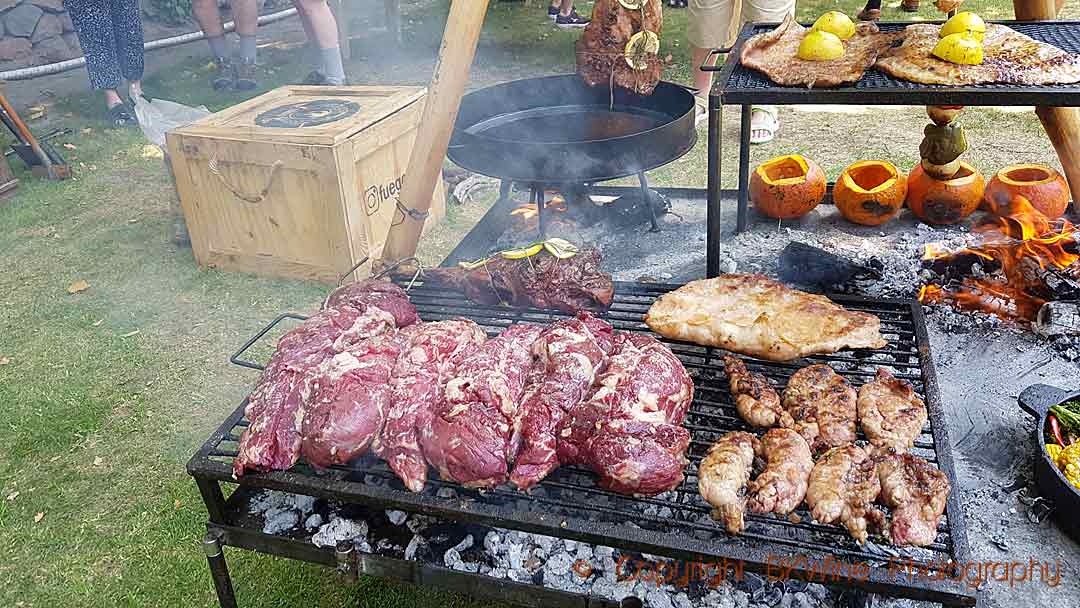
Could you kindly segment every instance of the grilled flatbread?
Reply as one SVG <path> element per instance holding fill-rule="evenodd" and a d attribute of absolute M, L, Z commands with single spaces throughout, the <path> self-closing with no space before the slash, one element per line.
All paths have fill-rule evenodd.
<path fill-rule="evenodd" d="M 984 61 L 978 65 L 959 65 L 939 59 L 931 54 L 939 39 L 940 24 L 917 24 L 908 26 L 901 46 L 887 50 L 877 59 L 876 68 L 894 77 L 923 84 L 942 85 L 968 85 L 984 83 L 996 83 L 1026 85 L 1066 84 L 1080 82 L 1080 55 L 1073 55 L 1049 44 L 1039 42 L 1006 26 L 989 23 L 983 43 Z"/>
<path fill-rule="evenodd" d="M 740 62 L 745 66 L 762 72 L 777 84 L 785 86 L 802 86 L 812 88 L 833 87 L 858 81 L 869 67 L 873 65 L 879 54 L 890 46 L 902 36 L 903 32 L 881 33 L 873 23 L 859 23 L 855 35 L 845 42 L 845 54 L 838 59 L 827 61 L 806 61 L 798 58 L 797 52 L 803 38 L 809 30 L 796 22 L 789 16 L 775 30 L 754 35 L 744 45 L 740 55 Z"/>
<path fill-rule="evenodd" d="M 795 290 L 764 276 L 728 274 L 711 279 L 694 281 L 664 295 L 652 305 L 644 320 L 652 330 L 666 337 L 724 349 L 771 361 L 788 361 L 814 354 L 832 353 L 844 348 L 880 348 L 887 345 L 880 332 L 880 320 L 872 314 L 848 311 L 824 297 Z"/>

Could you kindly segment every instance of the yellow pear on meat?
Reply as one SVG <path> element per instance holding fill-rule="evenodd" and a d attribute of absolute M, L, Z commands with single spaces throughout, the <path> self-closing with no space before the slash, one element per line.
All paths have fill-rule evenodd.
<path fill-rule="evenodd" d="M 955 64 L 976 65 L 983 63 L 984 54 L 981 42 L 967 32 L 948 35 L 942 38 L 933 49 L 932 54 L 941 59 Z"/>
<path fill-rule="evenodd" d="M 812 30 L 805 35 L 798 48 L 797 55 L 800 59 L 812 61 L 827 61 L 837 59 L 843 56 L 845 49 L 842 40 L 834 34 L 820 30 Z"/>
<path fill-rule="evenodd" d="M 949 19 L 942 27 L 939 33 L 941 38 L 954 34 L 963 33 L 967 33 L 980 42 L 984 40 L 986 29 L 986 25 L 980 16 L 973 12 L 965 11 L 957 14 Z"/>
<path fill-rule="evenodd" d="M 850 18 L 842 12 L 838 11 L 828 11 L 819 17 L 812 26 L 812 30 L 824 31 L 835 35 L 842 40 L 846 40 L 854 36 L 856 29 L 854 24 Z"/>

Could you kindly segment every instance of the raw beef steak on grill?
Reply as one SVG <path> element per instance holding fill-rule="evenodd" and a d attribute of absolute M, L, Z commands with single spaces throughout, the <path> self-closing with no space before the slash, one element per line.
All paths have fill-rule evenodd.
<path fill-rule="evenodd" d="M 612 348 L 614 336 L 613 328 L 606 322 L 583 312 L 578 314 L 577 318 L 560 321 L 549 327 L 532 347 L 536 357 L 515 422 L 511 445 L 514 467 L 509 480 L 520 490 L 526 490 L 540 482 L 559 465 L 556 449 L 556 432 L 567 411 L 582 401 Z"/>
<path fill-rule="evenodd" d="M 384 334 L 365 340 L 336 355 L 321 365 L 302 423 L 302 454 L 306 461 L 320 467 L 345 464 L 366 452 L 381 433 L 386 414 L 390 407 L 390 377 L 404 342 L 404 336 L 395 329 Z"/>
<path fill-rule="evenodd" d="M 393 371 L 390 383 L 392 405 L 388 411 L 381 441 L 375 452 L 383 458 L 411 491 L 420 492 L 426 483 L 428 466 L 419 441 L 419 430 L 430 428 L 434 410 L 443 399 L 444 388 L 458 362 L 472 353 L 486 341 L 486 333 L 475 323 L 468 320 L 448 320 L 414 325 L 402 330 L 407 341 Z"/>
<path fill-rule="evenodd" d="M 423 451 L 428 463 L 438 471 L 443 479 L 455 481 L 467 487 L 493 487 L 506 481 L 508 474 L 509 444 L 512 426 L 522 394 L 526 377 L 533 359 L 532 346 L 545 327 L 531 324 L 515 324 L 503 331 L 458 364 L 451 379 L 446 383 L 443 401 L 436 409 L 430 426 L 420 428 Z"/>
<path fill-rule="evenodd" d="M 403 291 L 384 282 L 367 281 L 341 288 L 350 294 L 349 300 L 337 302 L 338 306 L 327 309 L 311 317 L 283 336 L 250 397 L 244 414 L 251 423 L 240 438 L 237 458 L 233 461 L 234 476 L 241 477 L 246 470 L 263 471 L 288 469 L 297 461 L 301 448 L 301 424 L 320 366 L 340 352 L 365 339 L 382 334 L 398 326 L 398 319 L 407 324 L 412 323 L 417 319 L 414 308 Z"/>
<path fill-rule="evenodd" d="M 641 0 L 642 8 L 632 10 L 625 7 L 617 0 L 597 0 L 594 6 L 591 22 L 585 29 L 581 38 L 576 45 L 577 72 L 589 86 L 610 86 L 613 78 L 615 85 L 629 90 L 639 95 L 651 95 L 661 78 L 662 63 L 654 53 L 644 58 L 644 69 L 637 70 L 628 63 L 625 56 L 625 49 L 632 35 L 645 30 L 660 36 L 663 22 L 661 0 Z"/>
<path fill-rule="evenodd" d="M 690 435 L 681 425 L 693 399 L 693 382 L 679 359 L 665 346 L 650 336 L 620 332 L 616 336 L 615 345 L 604 372 L 598 376 L 587 399 L 572 409 L 559 428 L 558 459 L 564 464 L 584 463 L 600 475 L 600 486 L 622 494 L 654 495 L 677 487 L 683 480 Z"/>

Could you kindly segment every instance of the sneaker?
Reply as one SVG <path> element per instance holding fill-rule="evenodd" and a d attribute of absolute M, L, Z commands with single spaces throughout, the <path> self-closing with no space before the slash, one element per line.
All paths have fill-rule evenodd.
<path fill-rule="evenodd" d="M 210 81 L 213 90 L 220 91 L 230 88 L 235 85 L 235 72 L 229 59 L 224 57 L 217 57 L 213 63 L 212 71 Z"/>
<path fill-rule="evenodd" d="M 572 9 L 569 15 L 564 16 L 560 14 L 556 16 L 556 25 L 561 28 L 581 28 L 585 27 L 590 23 L 590 19 L 582 17 L 577 13 L 576 9 Z"/>
<path fill-rule="evenodd" d="M 549 5 L 548 12 L 548 18 L 552 20 L 556 20 L 559 15 L 560 10 L 558 6 Z"/>
<path fill-rule="evenodd" d="M 121 128 L 135 126 L 138 124 L 136 119 L 129 111 L 127 104 L 121 102 L 107 109 L 106 119 L 112 127 Z"/>
<path fill-rule="evenodd" d="M 253 61 L 246 61 L 242 60 L 234 64 L 235 70 L 235 89 L 243 91 L 249 91 L 257 88 L 256 65 Z"/>

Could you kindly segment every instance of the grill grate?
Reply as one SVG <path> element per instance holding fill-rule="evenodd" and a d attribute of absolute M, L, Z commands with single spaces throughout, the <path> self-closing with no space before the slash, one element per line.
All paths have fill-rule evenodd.
<path fill-rule="evenodd" d="M 859 103 L 871 105 L 920 104 L 927 103 L 970 105 L 1038 105 L 1073 106 L 1080 105 L 1080 84 L 1041 86 L 1006 84 L 984 84 L 959 87 L 921 84 L 894 78 L 870 67 L 860 80 L 851 85 L 826 89 L 810 89 L 777 85 L 762 73 L 737 63 L 741 48 L 752 35 L 772 30 L 776 24 L 747 24 L 741 31 L 721 70 L 722 74 L 717 85 L 725 103 L 737 104 L 752 103 Z M 1051 44 L 1069 53 L 1080 54 L 1080 22 L 1001 22 L 1017 31 L 1041 42 Z M 909 23 L 879 23 L 880 31 L 889 32 L 903 30 Z"/>
<path fill-rule="evenodd" d="M 923 549 L 902 549 L 871 543 L 858 546 L 842 527 L 815 524 L 805 510 L 797 511 L 798 521 L 748 513 L 746 533 L 733 538 L 709 517 L 710 507 L 698 496 L 696 468 L 710 444 L 726 431 L 751 429 L 736 414 L 720 359 L 724 351 L 665 340 L 695 378 L 696 396 L 684 426 L 693 434 L 686 480 L 678 489 L 654 498 L 632 498 L 611 493 L 596 487 L 594 474 L 579 467 L 562 467 L 526 496 L 507 486 L 482 492 L 434 479 L 420 495 L 408 492 L 385 464 L 373 457 L 323 472 L 301 463 L 289 471 L 245 476 L 240 483 L 429 514 L 452 520 L 498 526 L 597 543 L 705 564 L 725 560 L 742 560 L 748 570 L 760 570 L 778 560 L 801 556 L 807 560 L 793 569 L 810 571 L 825 560 L 834 559 L 871 566 L 865 580 L 825 581 L 953 604 L 973 604 L 973 595 L 958 582 L 912 579 L 895 569 L 896 559 L 932 565 L 950 561 L 965 562 L 968 552 L 958 487 L 953 490 L 935 543 Z M 879 365 L 912 382 L 927 404 L 931 419 L 912 452 L 929 460 L 955 479 L 920 306 L 914 302 L 836 298 L 848 308 L 878 314 L 889 345 L 882 349 L 809 357 L 809 362 L 827 362 L 857 387 L 870 379 Z M 534 310 L 520 311 L 471 303 L 457 293 L 417 284 L 409 292 L 424 321 L 469 317 L 494 334 L 514 322 L 551 323 L 564 315 Z M 231 460 L 236 454 L 236 441 L 246 425 L 242 407 L 235 411 L 192 460 L 191 474 L 231 482 Z M 619 330 L 649 332 L 641 318 L 657 296 L 676 286 L 617 283 L 614 305 L 605 316 Z M 764 373 L 780 388 L 793 372 L 807 363 L 776 363 L 748 360 L 748 368 Z M 452 487 L 454 499 L 439 498 L 439 490 Z"/>

